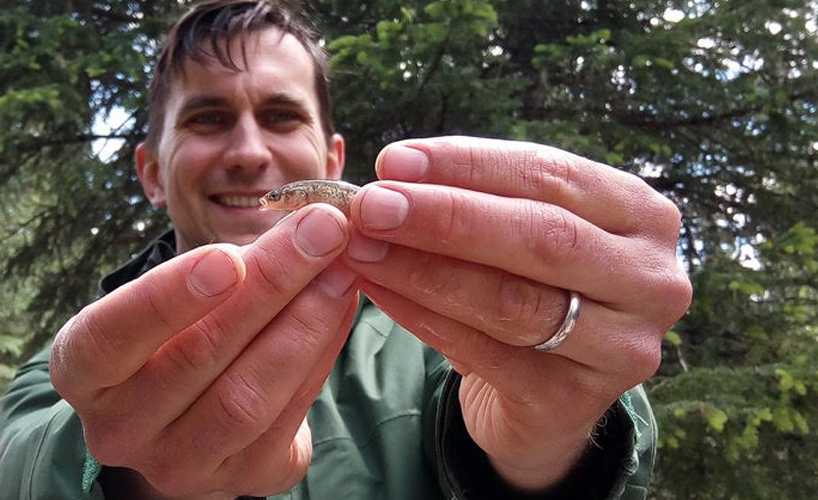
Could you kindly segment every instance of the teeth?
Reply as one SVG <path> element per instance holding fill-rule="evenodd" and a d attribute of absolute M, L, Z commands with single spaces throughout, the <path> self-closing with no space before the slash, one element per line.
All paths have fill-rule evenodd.
<path fill-rule="evenodd" d="M 230 195 L 228 196 L 221 196 L 219 199 L 220 203 L 232 207 L 259 207 L 259 201 L 258 197 L 244 196 Z"/>

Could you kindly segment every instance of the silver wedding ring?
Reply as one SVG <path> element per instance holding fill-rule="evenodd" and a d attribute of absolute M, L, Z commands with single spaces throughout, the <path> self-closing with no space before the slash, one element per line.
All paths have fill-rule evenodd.
<path fill-rule="evenodd" d="M 560 345 L 567 337 L 574 328 L 577 322 L 580 313 L 581 299 L 580 294 L 574 291 L 569 291 L 569 306 L 565 317 L 561 325 L 555 334 L 543 343 L 533 346 L 534 350 L 546 352 L 554 349 Z"/>

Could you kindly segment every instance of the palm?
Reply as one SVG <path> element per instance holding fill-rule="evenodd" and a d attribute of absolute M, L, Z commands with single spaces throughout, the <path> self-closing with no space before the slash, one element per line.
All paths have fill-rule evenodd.
<path fill-rule="evenodd" d="M 537 430 L 517 419 L 515 413 L 510 411 L 510 407 L 526 406 L 525 402 L 519 401 L 513 402 L 498 392 L 495 388 L 479 375 L 473 372 L 464 376 L 461 385 L 459 395 L 466 427 L 473 440 L 491 456 L 501 459 L 514 459 L 506 456 L 514 449 L 525 449 L 509 444 L 530 441 Z M 533 405 L 530 411 L 534 411 Z"/>

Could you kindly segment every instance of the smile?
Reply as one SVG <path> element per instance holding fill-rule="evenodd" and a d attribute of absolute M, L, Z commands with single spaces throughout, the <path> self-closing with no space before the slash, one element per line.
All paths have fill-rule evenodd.
<path fill-rule="evenodd" d="M 218 203 L 230 207 L 260 207 L 259 196 L 224 195 L 218 195 L 213 198 Z"/>

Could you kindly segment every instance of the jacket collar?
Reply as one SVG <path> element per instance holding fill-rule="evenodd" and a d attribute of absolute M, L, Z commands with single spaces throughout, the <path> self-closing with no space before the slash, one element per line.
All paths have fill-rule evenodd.
<path fill-rule="evenodd" d="M 121 267 L 101 279 L 99 283 L 99 295 L 102 296 L 107 294 L 124 284 L 140 276 L 149 270 L 170 259 L 176 255 L 175 240 L 175 232 L 171 229 L 152 242 L 142 251 Z"/>

